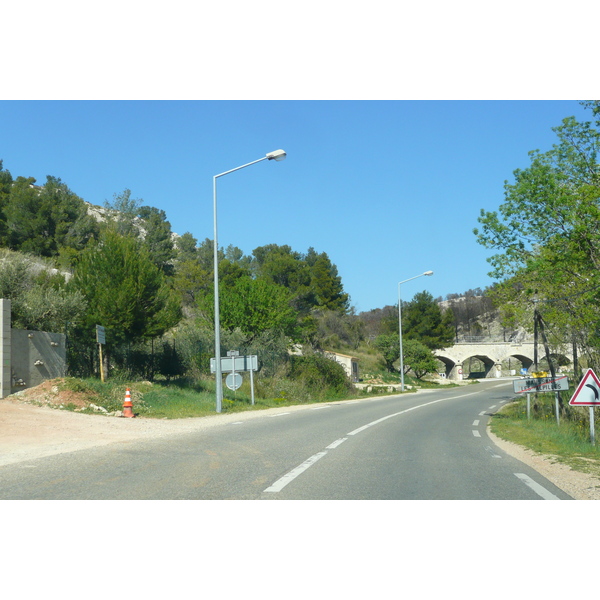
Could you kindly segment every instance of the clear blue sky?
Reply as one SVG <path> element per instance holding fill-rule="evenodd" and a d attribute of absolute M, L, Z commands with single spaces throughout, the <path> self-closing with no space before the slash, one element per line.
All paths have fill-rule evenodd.
<path fill-rule="evenodd" d="M 58 177 L 83 199 L 99 206 L 127 188 L 145 204 L 164 209 L 175 233 L 191 232 L 199 241 L 213 236 L 212 177 L 282 147 L 288 155 L 284 162 L 266 161 L 218 179 L 219 245 L 235 245 L 247 253 L 264 244 L 288 244 L 303 253 L 310 247 L 326 252 L 338 269 L 353 306 L 360 312 L 397 302 L 397 283 L 430 269 L 435 275 L 402 285 L 403 301 L 426 288 L 434 297 L 490 285 L 488 253 L 476 243 L 473 232 L 480 209 L 493 210 L 503 201 L 503 184 L 516 168 L 528 167 L 530 149 L 548 150 L 557 139 L 551 129 L 569 115 L 588 120 L 590 114 L 575 101 L 1 101 L 0 106 L 0 158 L 13 176 L 34 176 L 42 184 L 48 174 Z"/>

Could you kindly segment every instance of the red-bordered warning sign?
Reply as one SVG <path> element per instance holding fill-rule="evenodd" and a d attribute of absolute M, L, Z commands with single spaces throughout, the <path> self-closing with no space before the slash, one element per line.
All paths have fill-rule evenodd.
<path fill-rule="evenodd" d="M 586 372 L 569 402 L 569 405 L 580 406 L 600 406 L 600 381 L 592 369 L 588 369 Z"/>

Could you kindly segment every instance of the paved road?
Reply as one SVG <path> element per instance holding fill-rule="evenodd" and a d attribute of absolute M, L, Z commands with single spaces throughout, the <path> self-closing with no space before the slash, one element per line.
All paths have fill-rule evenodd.
<path fill-rule="evenodd" d="M 325 404 L 288 412 L 266 412 L 258 418 L 224 424 L 197 433 L 176 435 L 151 441 L 122 443 L 0 467 L 0 499 L 461 499 L 571 499 L 567 494 L 529 467 L 499 450 L 485 433 L 489 415 L 513 397 L 511 382 L 494 382 L 383 398 Z"/>

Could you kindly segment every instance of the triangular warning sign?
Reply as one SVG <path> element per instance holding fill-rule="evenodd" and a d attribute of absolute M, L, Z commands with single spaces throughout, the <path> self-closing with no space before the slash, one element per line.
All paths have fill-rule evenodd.
<path fill-rule="evenodd" d="M 568 405 L 579 406 L 600 406 L 600 381 L 592 369 L 588 369 L 578 386 L 571 399 Z"/>

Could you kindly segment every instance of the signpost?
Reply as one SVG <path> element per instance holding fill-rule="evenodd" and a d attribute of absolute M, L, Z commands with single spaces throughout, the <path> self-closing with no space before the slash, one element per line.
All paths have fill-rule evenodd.
<path fill-rule="evenodd" d="M 255 405 L 253 373 L 258 370 L 258 359 L 257 355 L 240 356 L 238 351 L 229 351 L 227 357 L 221 357 L 221 373 L 229 373 L 226 379 L 226 384 L 229 389 L 236 390 L 242 385 L 242 377 L 239 372 L 250 371 L 251 389 L 251 404 Z M 211 373 L 216 373 L 216 358 L 210 358 L 210 365 Z"/>
<path fill-rule="evenodd" d="M 590 437 L 592 445 L 595 445 L 595 434 L 594 411 L 594 407 L 600 406 L 600 381 L 592 369 L 588 369 L 582 379 L 569 402 L 570 406 L 588 406 L 590 419 Z"/>
<path fill-rule="evenodd" d="M 546 392 L 555 391 L 556 413 L 557 423 L 559 423 L 558 394 L 558 390 L 569 390 L 569 384 L 566 376 L 554 377 L 556 378 L 546 377 L 532 377 L 513 381 L 513 388 L 515 393 L 527 393 L 527 418 L 530 419 L 530 394 L 533 392 Z"/>
<path fill-rule="evenodd" d="M 103 358 L 102 345 L 105 344 L 105 327 L 98 325 L 96 325 L 96 340 L 99 346 L 99 357 L 100 367 L 101 381 L 105 382 L 104 368 L 103 363 Z"/>

